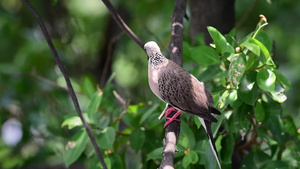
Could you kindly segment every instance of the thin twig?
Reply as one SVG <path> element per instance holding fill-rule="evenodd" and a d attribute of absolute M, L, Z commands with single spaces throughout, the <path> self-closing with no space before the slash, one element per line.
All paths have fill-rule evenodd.
<path fill-rule="evenodd" d="M 117 92 L 117 91 L 114 90 L 113 93 L 114 95 L 123 106 L 123 107 L 127 107 L 127 103 L 126 102 Z"/>
<path fill-rule="evenodd" d="M 144 48 L 144 44 L 135 34 L 126 24 L 116 11 L 112 5 L 109 1 L 110 0 L 102 0 L 103 2 L 106 6 L 111 14 L 111 15 L 113 18 L 117 23 L 121 29 L 121 30 L 125 31 L 125 33 L 143 49 Z"/>
<path fill-rule="evenodd" d="M 104 86 L 106 81 L 105 82 L 106 78 L 106 77 L 108 70 L 112 57 L 112 49 L 113 45 L 116 41 L 120 39 L 124 32 L 122 32 L 112 38 L 109 42 L 108 45 L 107 53 L 107 57 L 103 70 L 101 77 L 100 86 Z"/>
<path fill-rule="evenodd" d="M 113 93 L 114 95 L 121 104 L 122 104 L 123 108 L 123 109 L 120 115 L 118 116 L 120 117 L 114 118 L 114 122 L 115 122 L 122 119 L 123 116 L 126 112 L 126 110 L 128 106 L 127 102 L 117 93 L 118 92 L 114 90 Z"/>
<path fill-rule="evenodd" d="M 91 132 L 91 131 L 86 122 L 81 111 L 77 98 L 69 78 L 65 69 L 52 42 L 52 41 L 46 27 L 44 23 L 31 4 L 28 0 L 24 0 L 25 3 L 28 8 L 37 21 L 49 46 L 56 62 L 65 79 L 69 93 L 71 97 L 76 110 L 91 141 L 99 160 L 102 165 L 104 169 L 107 169 L 107 167 L 105 163 L 99 147 L 98 146 L 96 141 Z"/>

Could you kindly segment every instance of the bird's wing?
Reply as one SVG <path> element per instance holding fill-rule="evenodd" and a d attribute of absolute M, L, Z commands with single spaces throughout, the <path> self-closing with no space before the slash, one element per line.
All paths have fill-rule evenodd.
<path fill-rule="evenodd" d="M 171 61 L 167 64 L 164 69 L 162 69 L 160 75 L 159 73 L 158 82 L 159 87 L 158 87 L 160 98 L 166 102 L 179 109 L 188 113 L 193 114 L 199 116 L 204 119 L 213 122 L 217 122 L 217 119 L 211 115 L 210 109 L 209 102 L 213 101 L 210 92 L 209 93 L 211 98 L 207 97 L 207 91 L 205 91 L 205 87 L 203 83 L 198 81 L 196 78 L 187 72 L 175 63 Z"/>

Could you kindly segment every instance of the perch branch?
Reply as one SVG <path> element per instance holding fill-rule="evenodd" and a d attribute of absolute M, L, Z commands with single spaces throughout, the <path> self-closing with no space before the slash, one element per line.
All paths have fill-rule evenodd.
<path fill-rule="evenodd" d="M 176 0 L 173 14 L 171 18 L 172 24 L 171 36 L 171 40 L 169 45 L 170 59 L 172 60 L 179 65 L 182 66 L 182 58 L 183 30 L 183 19 L 186 13 L 186 0 Z M 164 147 L 162 155 L 162 161 L 160 166 L 159 169 L 173 169 L 174 167 L 174 157 L 176 150 L 176 142 L 178 138 L 180 130 L 180 123 L 177 121 L 173 121 L 173 122 L 169 124 L 166 128 L 165 133 L 164 143 Z M 173 112 L 169 115 L 171 117 L 177 112 Z M 180 119 L 180 116 L 178 116 L 177 119 Z M 170 108 L 170 106 L 167 107 Z"/>
<path fill-rule="evenodd" d="M 87 123 L 84 118 L 79 105 L 77 98 L 71 83 L 68 75 L 67 74 L 66 70 L 61 62 L 56 49 L 55 48 L 50 37 L 50 36 L 44 23 L 31 4 L 28 0 L 24 0 L 25 3 L 28 8 L 37 21 L 48 44 L 51 50 L 53 56 L 57 64 L 65 79 L 69 93 L 71 97 L 76 110 L 79 116 L 88 135 L 91 141 L 96 153 L 99 160 L 104 169 L 107 169 L 107 167 L 104 161 L 103 157 L 95 139 L 91 132 L 90 128 L 88 127 Z"/>
<path fill-rule="evenodd" d="M 109 1 L 110 0 L 102 0 L 104 4 L 105 4 L 111 15 L 116 22 L 119 26 L 121 29 L 121 30 L 125 31 L 126 34 L 133 40 L 143 49 L 144 45 L 144 44 L 135 34 L 126 24 L 117 12 Z"/>

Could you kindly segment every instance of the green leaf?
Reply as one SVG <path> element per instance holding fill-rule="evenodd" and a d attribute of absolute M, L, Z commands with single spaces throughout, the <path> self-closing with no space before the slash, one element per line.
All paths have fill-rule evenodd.
<path fill-rule="evenodd" d="M 255 116 L 258 122 L 263 122 L 265 118 L 265 113 L 266 115 L 264 107 L 262 103 L 262 100 L 260 99 L 259 98 L 256 104 L 255 111 Z"/>
<path fill-rule="evenodd" d="M 102 118 L 98 120 L 98 127 L 103 128 L 109 127 L 108 126 L 110 122 L 110 116 L 109 115 L 105 115 L 101 117 Z"/>
<path fill-rule="evenodd" d="M 257 58 L 257 56 L 252 53 L 251 52 L 248 56 L 247 54 L 246 65 L 246 70 L 254 69 L 258 69 L 257 68 L 260 63 L 260 62 Z"/>
<path fill-rule="evenodd" d="M 237 36 L 236 35 L 236 28 L 234 26 L 233 30 L 232 28 L 228 34 L 229 35 L 233 37 Z"/>
<path fill-rule="evenodd" d="M 189 144 L 188 137 L 184 135 L 181 135 L 179 138 L 179 140 L 181 144 L 181 146 L 185 148 L 185 149 L 189 148 Z"/>
<path fill-rule="evenodd" d="M 225 116 L 226 115 L 222 114 L 216 117 L 218 121 L 218 122 L 214 123 L 213 122 L 211 126 L 213 137 L 217 137 L 216 136 L 223 121 L 225 117 Z"/>
<path fill-rule="evenodd" d="M 198 162 L 199 159 L 197 153 L 195 151 L 191 151 L 187 153 L 184 157 L 182 161 L 182 164 L 184 168 L 187 168 L 190 164 L 194 164 Z"/>
<path fill-rule="evenodd" d="M 107 168 L 107 169 L 111 169 L 112 167 L 112 165 L 109 157 L 104 157 L 104 163 L 106 164 Z M 101 163 L 100 162 L 97 164 L 97 168 L 103 169 L 103 167 Z"/>
<path fill-rule="evenodd" d="M 103 92 L 100 90 L 101 91 L 97 91 L 96 94 L 95 92 L 87 108 L 87 114 L 89 115 L 90 119 L 94 119 L 94 116 L 96 112 L 102 101 L 103 96 Z"/>
<path fill-rule="evenodd" d="M 298 135 L 297 128 L 295 124 L 294 119 L 290 116 L 288 116 L 282 119 L 284 129 L 289 133 L 294 136 L 297 137 Z"/>
<path fill-rule="evenodd" d="M 143 106 L 145 105 L 142 103 L 138 103 L 140 104 L 132 105 L 128 106 L 127 110 L 126 111 L 131 114 L 137 114 L 138 109 Z"/>
<path fill-rule="evenodd" d="M 208 143 L 206 147 L 206 150 L 204 158 L 206 159 L 204 159 L 205 161 L 205 168 L 208 169 L 214 169 L 218 168 L 218 165 L 213 152 L 209 143 Z"/>
<path fill-rule="evenodd" d="M 246 68 L 244 57 L 245 57 L 243 53 L 238 53 L 240 54 L 235 54 L 234 57 L 231 62 L 229 66 L 228 75 L 228 79 L 230 83 L 231 87 L 232 88 L 237 89 L 239 82 L 243 75 Z"/>
<path fill-rule="evenodd" d="M 227 42 L 225 37 L 216 29 L 212 27 L 208 26 L 207 28 L 215 44 L 216 48 L 217 51 L 223 55 L 223 54 L 227 52 L 230 53 L 234 53 L 234 48 Z"/>
<path fill-rule="evenodd" d="M 257 72 L 251 71 L 245 74 L 240 81 L 239 87 L 238 90 L 238 96 L 246 103 L 250 105 L 254 105 L 255 102 L 260 92 L 258 85 L 255 83 L 256 79 Z"/>
<path fill-rule="evenodd" d="M 236 109 L 241 105 L 243 101 L 238 97 L 237 90 L 232 90 L 232 91 L 229 95 L 229 102 L 230 106 Z"/>
<path fill-rule="evenodd" d="M 218 93 L 214 93 L 212 94 L 214 102 L 214 107 L 218 107 L 220 99 L 220 94 Z"/>
<path fill-rule="evenodd" d="M 204 139 L 206 140 L 202 140 L 198 141 L 194 149 L 194 151 L 196 151 L 199 155 L 200 156 L 199 163 L 203 165 L 205 164 L 205 158 L 202 158 L 206 156 L 206 151 L 207 147 L 210 147 L 208 139 Z"/>
<path fill-rule="evenodd" d="M 190 50 L 191 55 L 191 59 L 197 63 L 200 64 L 204 65 L 208 65 L 219 64 L 220 63 L 220 59 L 218 54 L 213 48 L 206 46 L 200 46 L 192 48 L 191 47 L 191 52 Z"/>
<path fill-rule="evenodd" d="M 288 136 L 284 129 L 283 123 L 282 120 L 279 115 L 275 115 L 277 116 L 270 116 L 264 123 L 265 126 L 269 129 L 269 133 L 271 133 L 274 140 L 276 140 L 280 144 L 284 145 L 286 141 Z"/>
<path fill-rule="evenodd" d="M 226 164 L 231 164 L 231 158 L 233 153 L 234 147 L 234 143 L 235 143 L 233 134 L 229 134 L 223 138 L 221 143 L 222 147 L 221 153 L 220 156 L 222 160 L 223 163 Z"/>
<path fill-rule="evenodd" d="M 188 143 L 187 147 L 184 148 L 194 148 L 194 147 L 196 143 L 195 135 L 193 131 L 191 129 L 186 123 L 182 122 L 181 121 L 181 125 L 182 135 L 187 137 L 188 141 Z"/>
<path fill-rule="evenodd" d="M 281 73 L 281 72 L 276 69 L 274 69 L 273 72 L 276 76 L 276 79 L 282 87 L 287 87 L 291 89 L 292 87 L 292 86 L 289 80 L 282 74 Z"/>
<path fill-rule="evenodd" d="M 157 148 L 155 149 L 147 155 L 147 161 L 153 159 L 162 159 L 162 157 L 163 147 L 159 147 L 161 148 Z"/>
<path fill-rule="evenodd" d="M 228 127 L 233 133 L 240 134 L 242 138 L 244 137 L 246 133 L 249 128 L 250 124 L 249 120 L 248 120 L 250 115 L 251 115 L 252 106 L 251 106 L 247 104 L 242 104 L 237 110 L 232 113 L 227 123 L 228 125 Z"/>
<path fill-rule="evenodd" d="M 266 154 L 260 151 L 254 151 L 253 153 L 253 151 L 245 157 L 244 158 L 241 164 L 242 167 L 243 165 L 243 168 L 248 169 L 260 169 L 263 165 L 269 161 L 271 161 L 271 158 Z"/>
<path fill-rule="evenodd" d="M 109 157 L 111 165 L 112 167 L 113 165 L 113 168 L 119 169 L 123 169 L 122 160 L 119 154 L 117 153 L 112 153 L 114 154 L 110 154 Z"/>
<path fill-rule="evenodd" d="M 145 112 L 141 118 L 140 123 L 141 124 L 147 119 L 148 119 L 149 116 L 156 110 L 159 105 L 160 104 L 156 104 L 153 106 Z"/>
<path fill-rule="evenodd" d="M 88 139 L 88 138 L 87 134 L 85 130 L 81 130 L 77 132 L 68 143 L 68 145 L 69 149 L 63 154 L 63 159 L 66 164 L 67 168 L 69 166 L 77 160 L 80 156 L 84 150 L 86 146 Z"/>
<path fill-rule="evenodd" d="M 102 131 L 101 132 L 98 137 L 98 139 L 99 147 L 105 149 L 112 149 L 115 139 L 115 137 L 116 133 L 114 128 L 109 126 L 109 127 L 106 128 Z"/>
<path fill-rule="evenodd" d="M 134 129 L 131 133 L 129 137 L 130 145 L 136 153 L 139 151 L 144 143 L 145 139 L 145 132 L 139 129 Z"/>
<path fill-rule="evenodd" d="M 61 127 L 68 126 L 68 129 L 73 129 L 73 128 L 78 126 L 82 126 L 82 122 L 80 118 L 81 117 L 75 116 L 71 116 L 69 117 L 63 121 L 62 125 L 61 126 Z"/>
<path fill-rule="evenodd" d="M 270 92 L 274 92 L 275 87 L 275 83 L 276 77 L 274 73 L 270 70 L 266 69 L 260 69 L 260 70 L 257 75 L 257 83 L 260 88 L 266 91 Z"/>
<path fill-rule="evenodd" d="M 187 137 L 188 145 L 187 144 L 185 148 L 194 148 L 194 147 L 196 143 L 195 135 L 193 131 L 191 129 L 186 123 L 182 122 L 181 121 L 181 125 L 182 135 Z"/>
<path fill-rule="evenodd" d="M 197 129 L 199 129 L 201 125 L 201 123 L 198 118 L 198 116 L 194 116 L 194 121 L 197 127 Z"/>
<path fill-rule="evenodd" d="M 278 92 L 271 92 L 271 95 L 272 99 L 280 103 L 282 103 L 287 100 L 287 96 L 282 92 L 280 91 Z"/>
<path fill-rule="evenodd" d="M 288 169 L 290 168 L 286 162 L 277 160 L 275 161 L 269 161 L 260 168 L 261 169 Z"/>
<path fill-rule="evenodd" d="M 95 85 L 91 80 L 91 79 L 86 76 L 84 76 L 83 81 L 83 89 L 84 93 L 88 96 L 89 99 L 93 99 L 92 98 L 94 94 L 95 89 L 96 91 Z"/>
<path fill-rule="evenodd" d="M 266 32 L 262 31 L 261 31 L 255 39 L 256 39 L 262 43 L 268 50 L 268 51 L 272 51 L 272 41 Z"/>
<path fill-rule="evenodd" d="M 264 15 L 260 15 L 260 19 L 261 18 L 256 27 L 256 28 L 252 37 L 255 38 L 258 36 L 265 26 L 269 25 L 268 24 L 266 17 Z"/>
<path fill-rule="evenodd" d="M 260 50 L 259 46 L 254 43 L 251 43 L 250 39 L 246 41 L 241 44 L 241 46 L 245 47 L 255 54 L 255 55 L 260 56 Z"/>
<path fill-rule="evenodd" d="M 220 102 L 218 104 L 218 108 L 223 109 L 226 105 L 227 107 L 228 101 L 229 92 L 227 89 L 224 93 L 223 91 L 223 94 L 222 94 Z"/>
<path fill-rule="evenodd" d="M 188 58 L 191 56 L 190 49 L 191 51 L 191 46 L 185 41 L 183 41 L 183 58 Z"/>
<path fill-rule="evenodd" d="M 262 63 L 264 63 L 269 59 L 270 55 L 269 51 L 268 50 L 264 45 L 265 44 L 263 44 L 259 41 L 253 38 L 250 38 L 248 41 L 248 42 L 256 45 L 259 46 L 260 50 L 262 51 L 265 57 L 265 58 L 261 60 L 265 61 Z"/>

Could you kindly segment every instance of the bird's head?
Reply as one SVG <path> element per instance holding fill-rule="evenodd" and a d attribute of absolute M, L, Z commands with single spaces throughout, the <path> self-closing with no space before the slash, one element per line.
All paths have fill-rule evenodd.
<path fill-rule="evenodd" d="M 156 42 L 152 41 L 147 42 L 144 46 L 144 48 L 147 54 L 149 60 L 149 57 L 153 56 L 155 53 L 161 54 L 160 48 L 159 47 Z"/>

